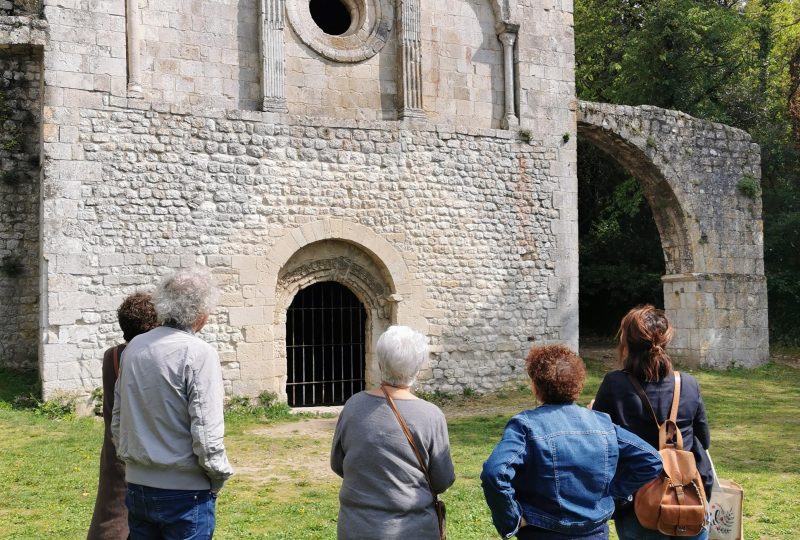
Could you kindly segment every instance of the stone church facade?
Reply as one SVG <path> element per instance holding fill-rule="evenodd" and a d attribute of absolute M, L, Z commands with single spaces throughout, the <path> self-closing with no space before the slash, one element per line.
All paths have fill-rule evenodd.
<path fill-rule="evenodd" d="M 690 362 L 717 366 L 761 363 L 768 351 L 759 199 L 742 195 L 740 181 L 759 178 L 758 149 L 743 132 L 665 111 L 579 104 L 575 96 L 571 0 L 137 0 L 44 0 L 43 4 L 0 0 L 0 114 L 7 127 L 0 137 L 0 294 L 6 315 L 0 326 L 2 365 L 39 368 L 46 397 L 63 391 L 87 393 L 99 385 L 102 350 L 120 340 L 114 311 L 126 293 L 149 288 L 167 271 L 200 264 L 211 267 L 222 289 L 220 304 L 202 335 L 218 349 L 229 395 L 254 395 L 271 390 L 294 405 L 331 404 L 378 380 L 373 344 L 389 324 L 409 324 L 428 335 L 432 355 L 421 385 L 441 391 L 494 390 L 523 377 L 521 359 L 531 342 L 578 344 L 576 137 L 587 136 L 640 176 L 660 229 L 669 275 L 665 277 L 665 302 L 682 335 L 675 351 Z"/>

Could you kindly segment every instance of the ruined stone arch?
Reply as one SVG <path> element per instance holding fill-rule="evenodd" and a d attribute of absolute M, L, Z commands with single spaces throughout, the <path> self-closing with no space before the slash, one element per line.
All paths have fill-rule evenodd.
<path fill-rule="evenodd" d="M 676 330 L 671 348 L 673 355 L 692 364 L 719 367 L 734 365 L 755 365 L 767 360 L 768 354 L 767 298 L 763 262 L 763 228 L 760 196 L 749 195 L 739 187 L 743 181 L 757 182 L 760 177 L 760 152 L 748 134 L 735 128 L 697 119 L 683 113 L 647 106 L 634 107 L 581 102 L 578 111 L 578 133 L 609 154 L 637 178 L 650 205 L 661 239 L 667 275 L 663 276 L 665 309 Z"/>

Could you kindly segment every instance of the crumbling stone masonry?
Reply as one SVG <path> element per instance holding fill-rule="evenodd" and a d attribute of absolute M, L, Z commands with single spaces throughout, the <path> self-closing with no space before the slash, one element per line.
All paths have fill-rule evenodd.
<path fill-rule="evenodd" d="M 428 334 L 433 354 L 421 386 L 432 391 L 492 390 L 523 377 L 521 359 L 530 342 L 578 344 L 576 113 L 571 1 L 563 0 L 340 0 L 344 15 L 319 14 L 309 0 L 139 0 L 44 0 L 43 21 L 28 18 L 28 28 L 49 29 L 43 44 L 40 143 L 41 157 L 40 208 L 25 207 L 26 220 L 39 224 L 39 282 L 18 285 L 39 300 L 38 344 L 26 337 L 27 350 L 37 349 L 45 397 L 60 391 L 88 392 L 100 384 L 101 351 L 120 339 L 114 311 L 125 294 L 150 287 L 166 271 L 199 263 L 211 266 L 223 288 L 222 302 L 203 335 L 220 351 L 228 393 L 254 395 L 266 389 L 287 396 L 287 310 L 299 291 L 319 282 L 335 281 L 350 289 L 365 309 L 365 384 L 377 382 L 373 343 L 388 324 L 409 324 Z M 720 127 L 719 159 L 692 160 L 671 150 L 670 122 L 695 122 L 669 112 L 650 111 L 653 125 L 662 120 L 665 131 L 651 130 L 658 152 L 642 149 L 641 163 L 668 158 L 700 169 L 665 177 L 692 177 L 726 195 L 726 204 L 752 212 L 754 228 L 760 232 L 760 206 L 738 199 L 729 182 L 743 170 L 758 172 L 753 147 L 737 154 L 733 131 Z M 683 240 L 695 229 L 707 235 L 709 247 L 690 251 L 694 266 L 675 268 L 668 277 L 736 271 L 702 256 L 727 260 L 730 245 L 723 225 L 690 222 L 687 234 L 661 232 L 668 260 L 684 261 Z M 740 351 L 743 340 L 726 341 L 725 354 L 708 356 L 691 337 L 679 347 L 690 358 L 720 366 L 753 353 L 761 360 L 766 343 Z M 699 328 L 697 305 L 688 302 L 676 316 L 694 318 L 685 328 Z M 694 200 L 678 199 L 669 212 L 694 212 Z M 707 146 L 718 130 L 708 126 L 706 135 L 690 142 Z M 680 299 L 706 298 L 684 283 Z M 760 261 L 760 236 L 754 232 L 751 256 Z M 708 304 L 700 306 L 715 324 L 725 323 Z M 0 249 L 13 238 L 0 228 Z M 582 111 L 580 130 L 595 121 Z M 660 205 L 661 192 L 652 191 L 651 204 Z M 678 184 L 663 195 L 681 197 Z M 750 306 L 730 314 L 748 317 Z"/>
<path fill-rule="evenodd" d="M 666 264 L 666 274 L 663 278 L 665 308 L 677 331 L 670 348 L 674 355 L 693 364 L 720 367 L 733 365 L 753 366 L 768 360 L 767 292 L 763 261 L 763 235 L 761 199 L 757 192 L 760 175 L 760 152 L 747 133 L 730 127 L 696 119 L 682 113 L 651 107 L 630 107 L 581 102 L 578 115 L 578 132 L 611 155 L 639 179 L 660 233 Z"/>
<path fill-rule="evenodd" d="M 41 99 L 42 79 L 41 75 L 42 49 L 45 35 L 42 24 L 25 17 L 0 17 L 0 307 L 0 357 L 3 366 L 24 369 L 36 368 L 38 361 L 38 285 L 40 277 L 39 211 L 40 203 L 40 183 L 39 174 Z"/>

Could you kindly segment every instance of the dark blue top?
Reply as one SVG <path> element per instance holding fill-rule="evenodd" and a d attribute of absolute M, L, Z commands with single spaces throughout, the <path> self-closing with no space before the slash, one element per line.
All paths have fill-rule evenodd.
<path fill-rule="evenodd" d="M 637 435 L 655 447 L 658 447 L 658 427 L 649 413 L 625 372 L 619 370 L 608 373 L 598 389 L 593 409 L 610 415 L 612 421 Z M 703 401 L 697 380 L 690 374 L 681 371 L 681 391 L 678 410 L 677 423 L 683 437 L 684 449 L 694 454 L 698 469 L 703 479 L 707 497 L 710 497 L 712 478 L 711 467 L 705 451 L 710 445 L 710 432 Z M 674 374 L 670 374 L 659 382 L 640 382 L 660 423 L 668 418 L 672 402 L 675 382 Z"/>

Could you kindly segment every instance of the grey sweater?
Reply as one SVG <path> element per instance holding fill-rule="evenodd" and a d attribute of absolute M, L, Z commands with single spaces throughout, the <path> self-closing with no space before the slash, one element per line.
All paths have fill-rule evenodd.
<path fill-rule="evenodd" d="M 223 442 L 224 428 L 223 406 L 224 390 L 218 355 L 215 349 L 191 333 L 167 327 L 159 327 L 133 339 L 123 353 L 119 378 L 116 385 L 111 429 L 118 456 L 126 465 L 126 480 L 130 483 L 165 489 L 201 490 L 208 489 L 219 490 L 233 471 L 227 459 Z"/>
<path fill-rule="evenodd" d="M 334 472 L 344 478 L 339 496 L 340 504 L 337 531 L 339 540 L 435 540 L 439 538 L 438 525 L 430 490 L 413 452 L 385 398 L 361 392 L 349 399 L 339 418 L 332 443 L 331 466 Z M 455 478 L 445 417 L 438 407 L 423 400 L 396 400 L 395 403 L 406 421 L 429 468 L 434 491 L 441 494 L 454 482 Z"/>

